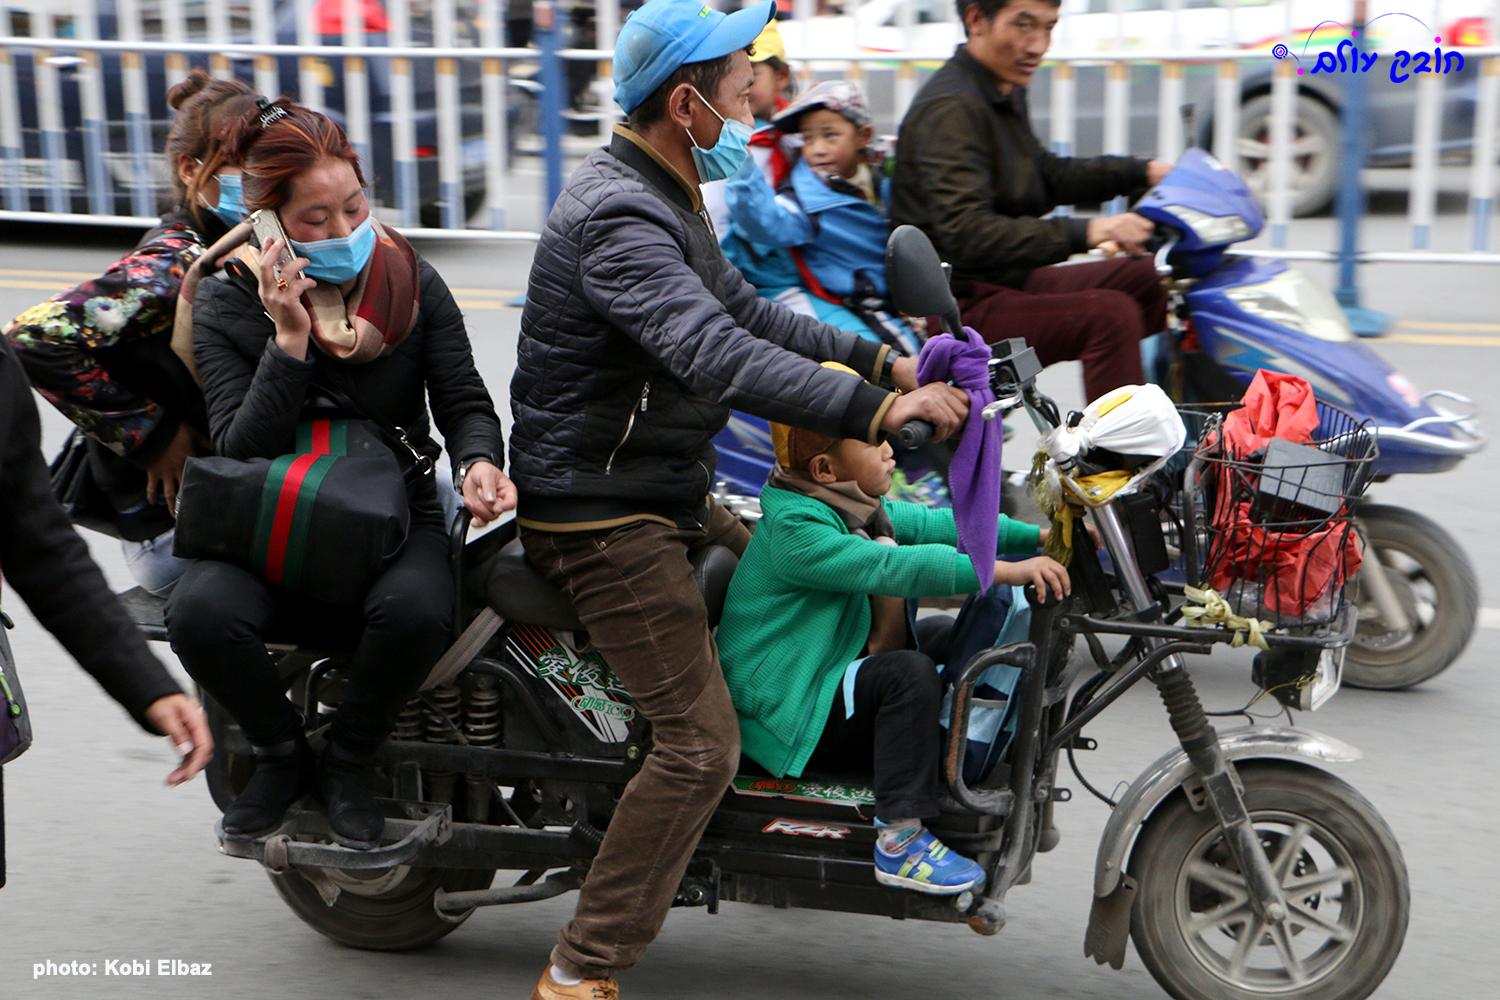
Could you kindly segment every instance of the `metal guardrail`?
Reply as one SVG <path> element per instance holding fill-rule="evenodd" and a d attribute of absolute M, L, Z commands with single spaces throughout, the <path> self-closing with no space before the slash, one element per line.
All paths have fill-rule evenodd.
<path fill-rule="evenodd" d="M 232 76 L 235 61 L 252 61 L 255 84 L 266 94 L 295 91 L 306 105 L 323 110 L 327 64 L 342 64 L 345 125 L 352 143 L 368 163 L 371 150 L 370 61 L 383 60 L 389 83 L 395 222 L 413 235 L 434 238 L 535 240 L 536 232 L 506 229 L 503 198 L 510 185 L 509 86 L 514 65 L 540 62 L 545 210 L 561 185 L 563 133 L 561 64 L 570 60 L 597 63 L 594 112 L 570 117 L 596 119 L 602 141 L 620 115 L 610 99 L 609 62 L 619 19 L 617 0 L 597 4 L 599 50 L 561 48 L 554 4 L 537 0 L 535 22 L 541 49 L 502 47 L 502 0 L 478 0 L 477 46 L 458 42 L 454 0 L 431 0 L 430 45 L 415 45 L 408 3 L 387 2 L 386 45 L 367 45 L 360 4 L 342 0 L 342 45 L 323 45 L 314 31 L 314 0 L 295 0 L 296 44 L 274 43 L 276 0 L 244 0 L 251 32 L 231 36 L 227 4 L 208 0 L 205 39 L 187 40 L 182 0 L 159 0 L 161 40 L 145 40 L 139 0 L 117 0 L 118 39 L 100 39 L 93 0 L 75 0 L 72 38 L 54 38 L 51 17 L 31 17 L 31 37 L 0 36 L 0 219 L 77 221 L 134 226 L 151 224 L 157 190 L 145 67 L 147 57 L 163 57 L 168 85 L 184 77 L 192 57 L 205 57 L 214 76 Z M 1050 74 L 1050 147 L 1069 156 L 1075 144 L 1077 80 L 1084 67 L 1104 68 L 1103 152 L 1120 154 L 1148 152 L 1129 148 L 1131 71 L 1139 65 L 1159 66 L 1156 158 L 1175 159 L 1185 143 L 1177 110 L 1183 101 L 1186 65 L 1214 65 L 1214 153 L 1226 163 L 1237 164 L 1242 66 L 1270 58 L 1264 51 L 1166 49 L 1049 53 L 1044 72 Z M 1436 200 L 1442 77 L 1419 77 L 1410 199 L 1411 251 L 1361 251 L 1360 262 L 1500 263 L 1500 254 L 1487 252 L 1496 180 L 1494 155 L 1474 155 L 1470 172 L 1470 252 L 1435 252 L 1428 247 Z M 1335 260 L 1337 252 L 1286 249 L 1292 202 L 1293 117 L 1299 85 L 1293 60 L 1280 60 L 1273 67 L 1267 210 L 1271 248 L 1256 253 L 1300 260 Z M 441 229 L 420 229 L 412 67 L 422 59 L 434 63 Z M 879 71 L 895 73 L 893 119 L 899 121 L 917 90 L 920 66 L 944 62 L 948 52 L 861 53 L 855 58 L 793 60 L 804 80 L 834 72 L 859 80 Z M 464 209 L 459 66 L 471 60 L 479 64 L 486 201 L 479 228 L 469 228 Z M 1480 61 L 1473 148 L 1494 151 L 1500 122 L 1500 46 L 1462 49 L 1464 59 Z M 15 62 L 17 52 L 29 52 L 33 69 L 39 157 L 26 157 Z M 83 132 L 83 164 L 68 158 L 61 114 L 61 73 L 76 73 Z M 118 59 L 124 114 L 124 150 L 110 140 L 120 123 L 106 121 L 104 87 L 106 59 Z M 281 79 L 277 57 L 296 58 L 296 80 Z M 86 189 L 89 213 L 75 213 L 72 191 Z M 129 193 L 130 214 L 113 211 L 118 193 Z M 38 190 L 44 211 L 31 204 Z"/>

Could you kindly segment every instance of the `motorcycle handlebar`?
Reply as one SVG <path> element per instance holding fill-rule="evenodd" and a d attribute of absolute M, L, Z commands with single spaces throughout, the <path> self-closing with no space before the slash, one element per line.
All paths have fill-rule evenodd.
<path fill-rule="evenodd" d="M 896 435 L 897 441 L 903 449 L 911 449 L 923 446 L 931 441 L 935 428 L 931 423 L 918 419 L 905 422 Z"/>

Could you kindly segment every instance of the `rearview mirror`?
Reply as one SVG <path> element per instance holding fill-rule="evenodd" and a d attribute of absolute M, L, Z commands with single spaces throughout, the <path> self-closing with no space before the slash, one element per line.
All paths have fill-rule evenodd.
<path fill-rule="evenodd" d="M 888 239 L 885 258 L 887 281 L 891 303 L 898 312 L 913 317 L 939 316 L 947 331 L 958 337 L 963 337 L 958 307 L 950 288 L 945 268 L 928 236 L 915 226 L 903 225 L 896 228 Z"/>

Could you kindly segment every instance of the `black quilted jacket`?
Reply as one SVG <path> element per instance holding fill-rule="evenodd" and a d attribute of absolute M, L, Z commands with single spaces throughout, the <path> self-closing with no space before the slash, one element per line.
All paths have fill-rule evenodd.
<path fill-rule="evenodd" d="M 647 513 L 685 525 L 713 487 L 716 457 L 712 439 L 727 423 L 731 408 L 829 435 L 874 441 L 892 395 L 876 386 L 887 348 L 763 300 L 723 256 L 700 201 L 651 153 L 620 128 L 610 146 L 593 152 L 572 176 L 549 216 L 533 264 L 521 327 L 517 367 L 512 382 L 511 475 L 519 487 L 521 523 L 535 527 L 579 527 Z M 822 360 L 840 361 L 868 380 L 818 366 Z"/>
<path fill-rule="evenodd" d="M 219 455 L 242 459 L 278 456 L 290 452 L 304 404 L 316 401 L 319 386 L 337 388 L 321 370 L 337 366 L 338 377 L 353 385 L 361 403 L 379 410 L 384 419 L 403 429 L 416 447 L 434 458 L 443 450 L 430 438 L 427 401 L 454 463 L 483 458 L 503 467 L 503 434 L 489 394 L 475 366 L 462 315 L 439 274 L 420 256 L 419 316 L 413 331 L 392 354 L 362 365 L 345 365 L 325 359 L 296 360 L 275 346 L 273 322 L 265 312 L 255 290 L 227 274 L 201 283 L 193 304 L 194 354 L 206 397 L 212 441 Z"/>

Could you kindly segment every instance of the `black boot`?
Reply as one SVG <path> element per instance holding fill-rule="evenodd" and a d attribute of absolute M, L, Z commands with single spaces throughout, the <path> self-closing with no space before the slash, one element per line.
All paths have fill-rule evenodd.
<path fill-rule="evenodd" d="M 234 837 L 252 837 L 272 830 L 280 825 L 288 808 L 313 788 L 315 757 L 304 736 L 298 735 L 295 739 L 271 746 L 255 748 L 256 769 L 243 793 L 230 804 L 223 815 L 222 828 L 226 835 Z"/>
<path fill-rule="evenodd" d="M 366 763 L 330 741 L 320 757 L 318 772 L 318 791 L 326 807 L 330 827 L 336 842 L 345 846 L 366 850 L 376 847 L 384 828 L 384 817 L 362 778 Z"/>

